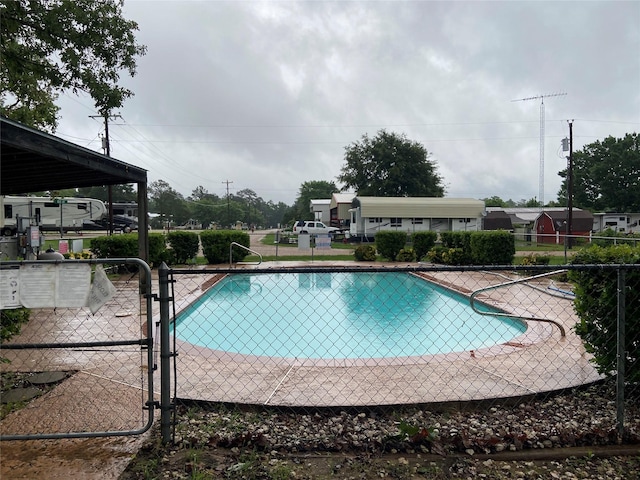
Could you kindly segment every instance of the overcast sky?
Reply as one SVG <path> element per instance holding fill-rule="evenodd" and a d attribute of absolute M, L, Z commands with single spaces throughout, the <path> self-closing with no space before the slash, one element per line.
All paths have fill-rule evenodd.
<path fill-rule="evenodd" d="M 541 99 L 513 100 L 562 93 L 544 98 L 544 201 L 555 200 L 561 182 L 557 173 L 567 165 L 559 144 L 569 133 L 568 120 L 573 120 L 574 150 L 600 139 L 640 131 L 640 2 L 591 1 L 587 2 L 426 2 L 140 1 L 126 0 L 124 16 L 139 23 L 138 41 L 148 47 L 134 78 L 122 78 L 122 83 L 135 92 L 110 125 L 111 156 L 148 170 L 149 181 L 164 180 L 186 197 L 199 185 L 220 196 L 230 193 L 249 188 L 266 201 L 293 203 L 303 181 L 336 181 L 344 162 L 345 148 L 366 134 L 372 137 L 381 129 L 402 134 L 426 147 L 444 180 L 447 197 L 483 198 L 495 195 L 512 200 L 539 198 L 540 134 Z M 90 97 L 67 94 L 60 97 L 61 119 L 56 135 L 99 151 L 102 122 L 88 117 L 95 113 Z"/>

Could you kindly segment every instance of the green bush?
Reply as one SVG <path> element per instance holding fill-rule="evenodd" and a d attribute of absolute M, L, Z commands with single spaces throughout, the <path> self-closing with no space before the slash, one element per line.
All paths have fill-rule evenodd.
<path fill-rule="evenodd" d="M 403 231 L 379 231 L 375 237 L 375 243 L 377 252 L 383 257 L 389 260 L 395 260 L 400 250 L 405 247 L 407 240 L 407 234 Z"/>
<path fill-rule="evenodd" d="M 437 240 L 437 233 L 432 231 L 415 232 L 412 239 L 413 247 L 417 259 L 422 260 L 429 251 L 434 247 Z"/>
<path fill-rule="evenodd" d="M 354 253 L 355 260 L 360 261 L 376 261 L 376 251 L 374 246 L 370 245 L 361 245 L 355 248 Z"/>
<path fill-rule="evenodd" d="M 199 238 L 197 233 L 188 231 L 181 231 L 179 230 L 168 233 L 167 239 L 175 258 L 177 264 L 185 264 L 190 260 L 194 259 L 198 253 L 199 243 Z"/>
<path fill-rule="evenodd" d="M 152 268 L 158 268 L 163 262 L 169 266 L 176 262 L 172 252 L 166 248 L 166 236 L 162 233 L 152 232 L 154 233 L 149 233 L 149 263 Z"/>
<path fill-rule="evenodd" d="M 528 255 L 525 255 L 522 259 L 522 265 L 549 265 L 551 258 L 551 256 L 547 254 L 540 254 L 532 253 Z"/>
<path fill-rule="evenodd" d="M 470 243 L 472 263 L 478 265 L 509 265 L 513 263 L 515 252 L 515 241 L 513 235 L 506 231 L 479 231 L 471 232 Z"/>
<path fill-rule="evenodd" d="M 416 256 L 415 251 L 411 248 L 404 248 L 399 251 L 399 252 L 396 257 L 396 261 L 401 262 L 415 262 L 416 260 Z"/>
<path fill-rule="evenodd" d="M 250 238 L 249 234 L 241 231 L 231 230 L 208 230 L 200 232 L 200 238 L 202 245 L 204 255 L 209 264 L 215 264 L 228 263 L 230 247 L 232 242 L 238 243 L 248 248 L 250 245 Z M 242 248 L 237 247 L 232 249 L 232 262 L 240 262 L 250 253 Z"/>
<path fill-rule="evenodd" d="M 137 233 L 97 237 L 90 240 L 90 249 L 97 258 L 136 258 L 139 256 L 138 241 L 138 237 Z"/>
<path fill-rule="evenodd" d="M 426 260 L 432 263 L 436 263 L 441 264 L 445 262 L 443 258 L 444 252 L 449 249 L 440 245 L 439 245 L 434 247 L 428 252 L 427 251 Z"/>
<path fill-rule="evenodd" d="M 11 338 L 11 337 L 20 333 L 22 325 L 29 321 L 30 314 L 30 310 L 25 308 L 14 309 L 0 310 L 0 344 Z"/>
<path fill-rule="evenodd" d="M 445 259 L 444 263 L 455 265 L 464 265 L 473 264 L 471 244 L 471 236 L 478 232 L 464 231 L 458 231 L 454 232 L 442 232 L 441 235 L 442 245 L 451 249 L 455 249 L 455 253 L 450 251 L 449 259 Z"/>
<path fill-rule="evenodd" d="M 574 291 L 576 296 L 574 306 L 580 321 L 575 327 L 575 331 L 581 338 L 587 351 L 594 356 L 593 360 L 599 373 L 609 375 L 615 374 L 617 363 L 617 308 L 618 274 L 616 269 L 590 269 L 581 271 L 569 270 L 568 277 L 575 285 Z M 625 293 L 625 378 L 631 382 L 640 382 L 640 269 L 626 270 L 625 279 L 626 286 Z M 640 264 L 640 247 L 632 247 L 628 245 L 617 245 L 604 248 L 596 245 L 579 251 L 572 260 L 571 264 Z"/>

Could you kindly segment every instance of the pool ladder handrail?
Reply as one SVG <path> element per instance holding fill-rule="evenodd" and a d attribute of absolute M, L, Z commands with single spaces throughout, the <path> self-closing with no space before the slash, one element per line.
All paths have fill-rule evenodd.
<path fill-rule="evenodd" d="M 263 258 L 261 254 L 243 245 L 236 242 L 231 242 L 230 247 L 229 261 L 230 269 L 233 265 L 232 260 L 232 255 L 233 247 L 236 246 L 240 247 L 258 256 L 260 260 L 257 262 L 238 262 L 239 264 L 241 263 L 247 265 L 255 265 L 257 266 L 261 264 L 263 260 Z"/>
<path fill-rule="evenodd" d="M 522 319 L 543 322 L 550 323 L 558 327 L 563 338 L 566 336 L 565 328 L 558 322 L 554 320 L 543 318 L 522 316 L 522 315 L 511 314 L 499 312 L 498 313 L 486 312 L 477 309 L 475 305 L 475 297 L 479 294 L 490 290 L 494 290 L 503 287 L 526 282 L 543 277 L 555 275 L 567 272 L 566 268 L 558 271 L 547 272 L 529 277 L 513 280 L 496 285 L 481 288 L 471 293 L 470 298 L 470 304 L 473 310 L 480 315 L 504 317 L 507 318 Z"/>

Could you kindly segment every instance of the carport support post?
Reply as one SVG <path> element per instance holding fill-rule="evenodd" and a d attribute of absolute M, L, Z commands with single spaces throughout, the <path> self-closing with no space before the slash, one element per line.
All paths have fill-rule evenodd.
<path fill-rule="evenodd" d="M 160 391 L 161 429 L 162 443 L 169 443 L 171 439 L 171 413 L 172 409 L 170 391 L 170 360 L 172 355 L 170 348 L 169 301 L 170 303 L 168 269 L 167 265 L 163 262 L 158 269 L 159 285 L 160 319 Z"/>
<path fill-rule="evenodd" d="M 616 400 L 617 408 L 617 419 L 618 441 L 620 444 L 623 440 L 624 428 L 624 399 L 625 377 L 626 342 L 625 339 L 625 308 L 626 310 L 625 293 L 626 288 L 625 281 L 625 269 L 619 267 L 617 271 L 617 396 Z"/>

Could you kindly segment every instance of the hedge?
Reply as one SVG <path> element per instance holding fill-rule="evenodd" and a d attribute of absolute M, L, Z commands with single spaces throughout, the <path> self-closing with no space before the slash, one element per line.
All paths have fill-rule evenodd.
<path fill-rule="evenodd" d="M 575 327 L 575 331 L 583 340 L 586 350 L 594 356 L 593 360 L 599 373 L 607 375 L 615 375 L 617 364 L 617 307 L 618 275 L 615 269 L 591 269 L 582 271 L 570 270 L 567 277 L 574 283 L 575 300 L 574 307 L 580 321 Z M 627 270 L 625 276 L 626 287 L 625 291 L 625 376 L 627 381 L 640 383 L 640 269 L 636 268 Z M 629 245 L 621 245 L 602 247 L 596 245 L 579 251 L 572 260 L 571 264 L 640 264 L 640 246 L 634 248 Z"/>
<path fill-rule="evenodd" d="M 438 237 L 437 233 L 433 231 L 423 231 L 414 233 L 412 237 L 413 248 L 417 259 L 422 260 L 433 247 L 434 247 Z"/>
<path fill-rule="evenodd" d="M 407 234 L 403 231 L 380 231 L 375 236 L 375 244 L 377 252 L 383 257 L 391 261 L 395 260 L 399 252 L 405 247 L 407 240 Z"/>
<path fill-rule="evenodd" d="M 167 240 L 173 253 L 176 263 L 181 264 L 185 264 L 190 260 L 194 259 L 197 255 L 199 247 L 199 238 L 197 232 L 183 231 L 173 231 L 167 234 Z"/>
<path fill-rule="evenodd" d="M 230 247 L 232 242 L 238 243 L 248 248 L 250 245 L 250 239 L 249 234 L 241 231 L 231 230 L 209 230 L 200 232 L 200 238 L 202 245 L 203 253 L 209 264 L 215 264 L 228 263 Z M 240 262 L 250 253 L 241 247 L 235 247 L 232 252 L 232 262 Z"/>

